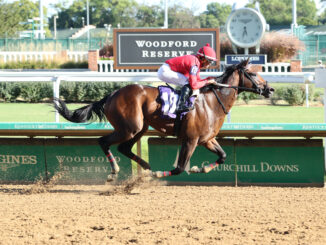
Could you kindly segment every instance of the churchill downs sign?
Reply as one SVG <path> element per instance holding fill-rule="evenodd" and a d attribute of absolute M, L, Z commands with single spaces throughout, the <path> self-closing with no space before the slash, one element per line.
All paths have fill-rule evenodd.
<path fill-rule="evenodd" d="M 220 49 L 219 48 L 219 29 L 114 29 L 114 63 L 115 69 L 156 69 L 167 60 L 174 57 L 192 54 L 195 54 L 203 46 L 208 43 L 213 47 L 217 54 L 218 62 L 216 65 L 219 66 Z"/>

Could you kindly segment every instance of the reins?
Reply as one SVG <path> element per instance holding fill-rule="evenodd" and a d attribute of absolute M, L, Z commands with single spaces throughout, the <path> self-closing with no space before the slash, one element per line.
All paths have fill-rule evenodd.
<path fill-rule="evenodd" d="M 244 91 L 257 93 L 261 95 L 263 92 L 261 88 L 259 88 L 257 83 L 252 78 L 245 70 L 245 69 L 242 68 L 238 70 L 240 79 L 239 84 L 240 85 L 241 84 L 242 86 L 234 86 L 227 84 L 220 83 L 216 82 L 214 85 L 214 87 L 218 89 L 223 88 L 232 88 L 238 91 Z M 217 100 L 220 104 L 225 114 L 227 114 L 229 113 L 226 109 L 222 101 L 213 87 L 212 90 Z M 255 88 L 250 88 L 244 87 L 244 77 L 251 81 Z"/>
<path fill-rule="evenodd" d="M 226 109 L 223 103 L 219 97 L 216 91 L 214 90 L 216 89 L 212 89 L 213 92 L 216 98 L 222 107 L 223 110 L 225 114 L 228 114 L 229 113 Z"/>

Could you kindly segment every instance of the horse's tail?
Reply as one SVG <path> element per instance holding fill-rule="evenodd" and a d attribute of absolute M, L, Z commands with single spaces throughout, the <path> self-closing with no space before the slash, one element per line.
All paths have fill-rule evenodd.
<path fill-rule="evenodd" d="M 97 117 L 100 121 L 105 121 L 104 106 L 109 96 L 109 95 L 98 101 L 90 104 L 86 106 L 80 108 L 73 111 L 70 111 L 67 107 L 65 102 L 57 98 L 54 98 L 54 107 L 59 113 L 59 114 L 67 120 L 71 122 L 77 123 L 81 123 L 90 121 L 94 121 Z"/>

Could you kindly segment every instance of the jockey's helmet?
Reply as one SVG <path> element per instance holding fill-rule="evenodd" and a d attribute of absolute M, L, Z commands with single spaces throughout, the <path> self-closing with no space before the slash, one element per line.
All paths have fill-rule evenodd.
<path fill-rule="evenodd" d="M 213 61 L 214 63 L 217 59 L 216 58 L 216 53 L 213 48 L 212 49 L 208 43 L 207 44 L 198 50 L 197 55 L 198 56 L 204 57 L 207 60 L 212 63 Z"/>

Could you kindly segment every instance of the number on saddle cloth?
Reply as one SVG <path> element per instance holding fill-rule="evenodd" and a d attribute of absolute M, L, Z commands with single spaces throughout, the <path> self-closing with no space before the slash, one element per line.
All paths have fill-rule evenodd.
<path fill-rule="evenodd" d="M 176 108 L 180 95 L 180 91 L 175 90 L 171 87 L 167 86 L 160 86 L 158 87 L 159 91 L 159 97 L 162 105 L 161 110 L 161 114 L 162 118 L 169 119 L 171 118 L 174 119 L 176 118 Z M 186 102 L 186 106 L 189 107 L 193 106 L 195 99 L 192 95 Z M 188 112 L 184 112 L 182 113 L 181 114 L 181 119 L 186 113 Z"/>

